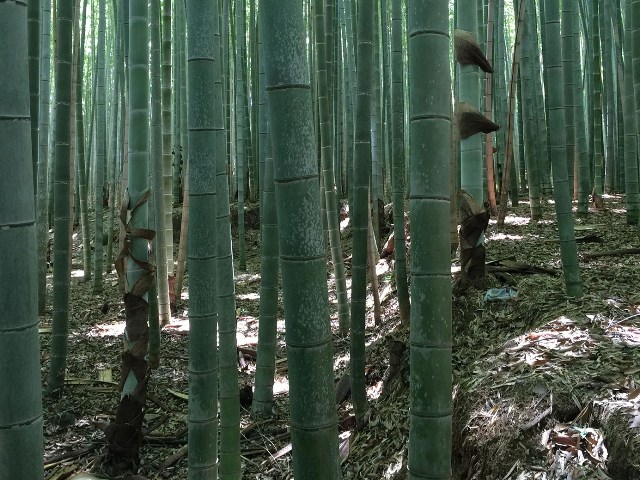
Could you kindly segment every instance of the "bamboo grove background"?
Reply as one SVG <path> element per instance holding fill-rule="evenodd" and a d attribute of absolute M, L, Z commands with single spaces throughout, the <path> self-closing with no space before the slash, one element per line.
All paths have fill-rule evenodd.
<path fill-rule="evenodd" d="M 327 298 L 327 258 L 335 278 L 340 336 L 350 336 L 352 398 L 357 425 L 364 423 L 367 410 L 364 377 L 367 271 L 381 246 L 379 223 L 385 204 L 393 204 L 396 280 L 400 319 L 411 326 L 411 409 L 408 465 L 410 478 L 448 478 L 451 461 L 451 309 L 450 254 L 458 245 L 457 192 L 462 189 L 504 221 L 508 206 L 528 197 L 532 219 L 540 219 L 545 198 L 554 197 L 567 295 L 583 295 L 573 227 L 572 201 L 577 201 L 576 215 L 587 215 L 590 194 L 625 193 L 628 224 L 639 222 L 637 121 L 640 104 L 640 0 L 304 0 L 162 0 L 30 0 L 26 2 L 0 1 L 0 168 L 0 304 L 4 313 L 0 319 L 0 384 L 11 386 L 0 391 L 0 478 L 42 478 L 42 426 L 38 355 L 38 315 L 52 315 L 53 331 L 45 394 L 62 396 L 68 345 L 72 231 L 81 234 L 84 277 L 97 295 L 104 287 L 104 272 L 118 271 L 127 317 L 122 362 L 121 401 L 106 434 L 113 473 L 134 469 L 139 459 L 140 432 L 147 387 L 160 360 L 159 331 L 171 318 L 170 306 L 183 291 L 188 270 L 190 334 L 189 365 L 189 478 L 240 478 L 239 411 L 236 361 L 234 271 L 246 269 L 245 206 L 260 204 L 261 262 L 259 343 L 252 414 L 267 417 L 272 410 L 279 281 L 283 292 L 289 372 L 294 471 L 299 478 L 339 478 L 337 423 L 333 397 L 333 350 Z M 353 234 L 350 297 L 340 235 L 341 211 L 348 211 Z M 495 123 L 490 134 L 469 133 L 464 121 L 470 115 Z M 180 245 L 173 245 L 173 211 L 181 211 Z M 411 227 L 411 262 L 405 256 L 405 211 Z M 481 53 L 481 61 L 456 52 L 467 43 Z M 232 234 L 231 205 L 237 213 Z M 438 446 L 422 454 L 425 443 Z"/>

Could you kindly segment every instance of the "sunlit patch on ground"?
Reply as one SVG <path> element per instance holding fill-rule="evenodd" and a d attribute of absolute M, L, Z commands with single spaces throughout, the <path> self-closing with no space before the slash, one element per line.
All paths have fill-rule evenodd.
<path fill-rule="evenodd" d="M 84 278 L 84 270 L 81 269 L 71 270 L 71 278 Z"/>
<path fill-rule="evenodd" d="M 255 292 L 250 293 L 240 294 L 239 294 L 235 297 L 239 300 L 245 300 L 258 301 L 260 297 L 259 293 Z"/>
<path fill-rule="evenodd" d="M 258 339 L 258 318 L 254 316 L 244 315 L 238 318 L 237 327 L 236 340 L 238 345 L 257 345 Z"/>
<path fill-rule="evenodd" d="M 170 323 L 163 328 L 168 332 L 181 333 L 185 333 L 189 332 L 189 321 L 188 317 L 185 312 L 185 317 L 172 317 Z"/>
<path fill-rule="evenodd" d="M 504 367 L 508 369 L 512 369 L 523 363 L 533 367 L 537 367 L 542 370 L 560 368 L 563 362 L 556 363 L 551 360 L 557 355 L 562 355 L 564 362 L 571 358 L 584 358 L 588 356 L 590 349 L 596 347 L 598 341 L 592 337 L 588 329 L 582 328 L 569 318 L 562 316 L 531 332 L 527 333 L 508 342 L 504 351 L 509 361 Z"/>
<path fill-rule="evenodd" d="M 516 225 L 520 226 L 527 225 L 530 223 L 530 217 L 517 216 L 517 215 L 510 214 L 505 217 L 505 224 L 508 225 Z M 490 221 L 493 223 L 498 223 L 494 220 Z"/>
<path fill-rule="evenodd" d="M 343 220 L 341 217 L 340 224 L 340 230 L 341 232 L 347 228 L 350 224 L 349 206 L 345 205 L 344 207 L 345 217 Z"/>
<path fill-rule="evenodd" d="M 118 321 L 120 322 L 101 323 L 94 326 L 86 332 L 87 336 L 94 337 L 123 336 L 126 323 L 125 321 Z"/>
<path fill-rule="evenodd" d="M 348 365 L 350 358 L 350 356 L 349 352 L 347 352 L 341 355 L 334 356 L 334 370 L 342 365 Z"/>
<path fill-rule="evenodd" d="M 402 469 L 404 465 L 406 465 L 407 461 L 404 454 L 404 451 L 401 451 L 393 458 L 394 462 L 388 464 L 387 468 L 384 472 L 384 479 L 387 480 L 387 479 L 391 480 L 397 478 L 396 475 L 398 475 Z"/>
<path fill-rule="evenodd" d="M 240 283 L 249 284 L 254 282 L 258 282 L 260 280 L 260 276 L 258 273 L 254 274 L 248 273 L 239 273 L 235 275 L 235 279 L 236 283 Z"/>
<path fill-rule="evenodd" d="M 525 237 L 521 235 L 514 235 L 502 233 L 492 233 L 490 237 L 487 237 L 487 243 L 491 242 L 492 241 L 497 241 L 506 240 L 517 241 L 521 240 Z"/>
<path fill-rule="evenodd" d="M 273 387 L 273 394 L 276 395 L 288 393 L 289 389 L 289 383 L 287 377 L 280 377 L 280 376 L 275 379 Z"/>

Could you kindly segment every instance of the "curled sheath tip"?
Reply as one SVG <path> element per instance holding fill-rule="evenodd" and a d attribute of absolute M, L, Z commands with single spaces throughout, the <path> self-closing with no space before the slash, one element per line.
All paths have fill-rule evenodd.
<path fill-rule="evenodd" d="M 463 65 L 475 65 L 480 67 L 484 72 L 493 73 L 493 70 L 491 65 L 486 58 L 479 44 L 471 32 L 456 29 L 454 32 L 454 46 L 457 62 Z"/>
<path fill-rule="evenodd" d="M 488 119 L 469 103 L 465 102 L 459 102 L 456 109 L 456 118 L 460 139 L 465 139 L 479 133 L 490 133 L 496 131 L 500 128 L 497 124 Z"/>

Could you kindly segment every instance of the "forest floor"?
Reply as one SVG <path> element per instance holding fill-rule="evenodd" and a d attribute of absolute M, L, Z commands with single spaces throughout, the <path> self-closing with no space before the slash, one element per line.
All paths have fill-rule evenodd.
<path fill-rule="evenodd" d="M 498 228 L 492 219 L 486 234 L 487 262 L 500 260 L 503 267 L 522 269 L 521 273 L 498 272 L 490 275 L 485 288 L 514 287 L 518 296 L 507 301 L 484 301 L 486 290 L 471 289 L 453 299 L 453 470 L 455 479 L 500 480 L 607 478 L 622 480 L 640 479 L 640 271 L 637 254 L 589 257 L 588 253 L 638 247 L 637 226 L 628 226 L 621 197 L 605 196 L 605 208 L 576 221 L 576 237 L 587 237 L 578 246 L 584 290 L 582 299 L 565 297 L 553 203 L 546 201 L 544 219 L 531 223 L 527 202 L 510 210 L 505 226 Z M 115 271 L 104 276 L 104 294 L 94 295 L 82 276 L 80 234 L 75 231 L 67 373 L 63 396 L 58 399 L 43 397 L 46 479 L 63 480 L 98 466 L 107 447 L 99 425 L 109 422 L 117 408 L 124 311 Z M 367 300 L 366 352 L 369 411 L 367 425 L 360 433 L 341 429 L 342 472 L 345 479 L 405 479 L 408 427 L 408 352 L 400 381 L 392 391 L 381 396 L 384 374 L 389 364 L 389 345 L 396 340 L 408 345 L 408 329 L 400 325 L 390 263 L 382 259 L 377 266 L 383 308 L 382 325 L 374 325 L 372 295 Z M 150 381 L 140 475 L 160 479 L 186 479 L 187 350 L 188 342 L 187 296 L 184 292 L 170 324 L 161 331 L 161 367 L 153 373 Z M 269 421 L 254 420 L 244 408 L 241 419 L 243 479 L 292 479 L 288 415 L 287 372 L 283 312 L 280 308 L 274 414 Z M 259 231 L 247 228 L 247 271 L 236 271 L 238 345 L 244 348 L 244 364 L 239 366 L 240 386 L 252 385 L 256 359 L 251 354 L 257 343 L 260 274 Z M 348 368 L 348 340 L 338 335 L 335 291 L 330 279 L 331 320 L 334 336 L 336 382 Z M 51 337 L 51 310 L 41 321 L 41 354 L 43 386 L 49 362 Z M 341 427 L 350 425 L 351 405 L 347 400 L 337 408 Z M 344 256 L 351 255 L 351 235 L 349 227 L 342 231 Z M 456 253 L 452 257 L 452 276 L 460 268 Z M 539 268 L 523 269 L 521 263 Z"/>

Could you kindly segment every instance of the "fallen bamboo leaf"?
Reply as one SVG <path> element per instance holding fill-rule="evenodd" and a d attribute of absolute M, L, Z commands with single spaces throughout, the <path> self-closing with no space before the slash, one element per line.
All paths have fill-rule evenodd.
<path fill-rule="evenodd" d="M 271 457 L 269 461 L 271 463 L 290 452 L 292 449 L 292 444 L 290 443 L 284 447 L 277 452 L 273 455 Z"/>
<path fill-rule="evenodd" d="M 167 388 L 167 391 L 174 396 L 183 400 L 188 400 L 188 394 L 182 393 L 169 388 Z"/>
<path fill-rule="evenodd" d="M 640 387 L 639 387 L 629 392 L 628 397 L 627 395 L 628 400 L 633 400 L 637 398 L 640 393 Z"/>

